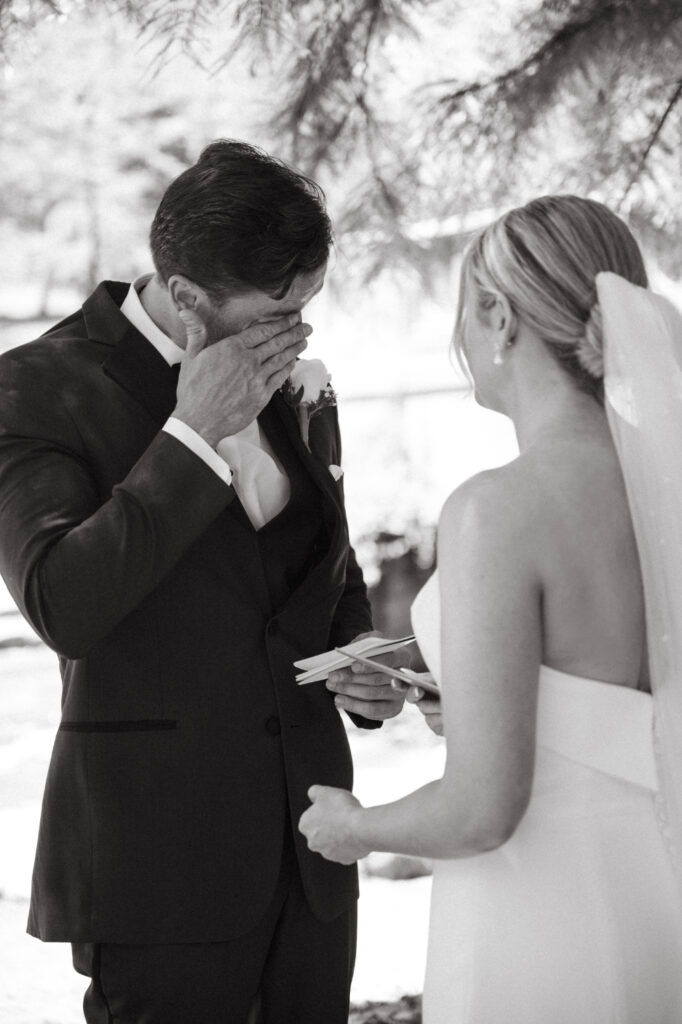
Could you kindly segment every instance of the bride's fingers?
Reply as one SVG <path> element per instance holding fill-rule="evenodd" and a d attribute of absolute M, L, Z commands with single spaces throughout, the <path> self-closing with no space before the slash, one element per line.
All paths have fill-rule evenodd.
<path fill-rule="evenodd" d="M 410 703 L 416 703 L 419 709 L 425 716 L 437 714 L 442 714 L 442 708 L 441 703 L 437 698 L 425 697 L 419 700 L 415 699 Z M 409 700 L 409 695 L 407 699 Z"/>

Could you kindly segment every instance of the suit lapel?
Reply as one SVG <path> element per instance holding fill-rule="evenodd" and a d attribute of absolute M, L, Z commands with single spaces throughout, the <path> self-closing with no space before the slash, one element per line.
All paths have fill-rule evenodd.
<path fill-rule="evenodd" d="M 118 384 L 147 411 L 158 424 L 162 425 L 170 415 L 175 405 L 179 368 L 170 366 L 152 344 L 139 333 L 135 327 L 130 324 L 103 365 L 104 372 Z"/>
<path fill-rule="evenodd" d="M 96 343 L 105 345 L 110 349 L 102 364 L 103 372 L 121 386 L 160 426 L 168 417 L 175 406 L 178 369 L 169 367 L 165 360 L 149 341 L 139 332 L 121 312 L 121 307 L 130 286 L 125 283 L 108 281 L 101 283 L 83 305 L 83 313 L 89 338 Z"/>
<path fill-rule="evenodd" d="M 345 516 L 339 490 L 325 462 L 310 452 L 302 440 L 296 415 L 278 391 L 261 415 L 263 425 L 276 453 L 278 444 L 287 443 L 291 446 L 321 494 L 322 515 L 328 541 L 326 551 L 298 587 L 291 594 L 287 603 L 291 605 L 304 604 L 316 595 L 322 594 L 328 586 L 327 581 L 334 577 L 333 565 L 341 556 L 345 548 L 344 539 Z"/>
<path fill-rule="evenodd" d="M 297 455 L 323 495 L 325 500 L 325 507 L 330 504 L 333 510 L 340 512 L 342 508 L 338 486 L 324 461 L 313 454 L 303 442 L 296 414 L 293 408 L 285 401 L 280 392 L 276 392 L 271 401 L 268 408 L 276 415 Z M 267 433 L 267 423 L 265 427 Z"/>

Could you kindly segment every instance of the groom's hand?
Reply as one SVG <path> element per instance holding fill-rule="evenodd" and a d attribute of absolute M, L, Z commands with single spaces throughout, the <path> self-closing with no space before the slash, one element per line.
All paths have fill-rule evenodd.
<path fill-rule="evenodd" d="M 206 327 L 195 311 L 183 310 L 179 313 L 187 332 L 187 349 L 182 362 L 177 391 L 177 404 L 172 415 L 194 429 L 213 447 L 224 437 L 237 433 L 252 422 L 293 370 L 297 356 L 307 347 L 306 337 L 313 331 L 310 325 L 301 323 L 300 312 L 273 320 L 253 324 L 238 334 L 218 340 L 208 338 Z"/>
<path fill-rule="evenodd" d="M 334 671 L 327 680 L 327 688 L 336 694 L 335 703 L 337 708 L 360 715 L 364 718 L 383 721 L 398 715 L 404 706 L 405 694 L 392 686 L 390 678 L 382 673 L 373 673 L 371 669 L 359 663 L 354 663 L 351 667 Z M 409 665 L 410 657 L 407 651 L 401 649 L 374 659 L 390 667 L 404 667 Z M 371 636 L 380 635 L 376 632 L 359 634 L 352 642 Z"/>

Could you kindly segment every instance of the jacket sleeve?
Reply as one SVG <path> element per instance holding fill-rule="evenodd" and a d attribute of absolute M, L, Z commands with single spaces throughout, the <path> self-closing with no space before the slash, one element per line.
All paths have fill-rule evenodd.
<path fill-rule="evenodd" d="M 221 481 L 206 464 L 172 436 L 161 431 L 103 503 L 79 435 L 57 393 L 38 380 L 25 378 L 20 361 L 3 359 L 0 368 L 0 570 L 17 605 L 45 642 L 66 658 L 80 658 L 140 603 L 235 495 L 233 489 Z"/>
<path fill-rule="evenodd" d="M 372 631 L 371 608 L 361 570 L 356 561 L 354 550 L 350 547 L 346 575 L 346 587 L 337 608 L 332 628 L 332 637 L 331 646 L 342 646 L 353 641 L 358 635 Z M 365 729 L 377 729 L 384 723 L 349 712 L 350 719 L 359 727 Z"/>
<path fill-rule="evenodd" d="M 374 630 L 371 607 L 362 571 L 357 562 L 354 550 L 351 546 L 349 549 L 346 570 L 345 587 L 336 609 L 331 629 L 330 642 L 332 646 L 342 646 L 353 641 L 360 634 Z"/>

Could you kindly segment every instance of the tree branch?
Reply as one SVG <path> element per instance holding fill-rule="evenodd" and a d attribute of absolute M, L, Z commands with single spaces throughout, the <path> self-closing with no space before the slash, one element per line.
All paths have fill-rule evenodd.
<path fill-rule="evenodd" d="M 439 98 L 438 104 L 446 106 L 451 110 L 459 101 L 467 96 L 476 94 L 486 90 L 497 88 L 517 79 L 532 68 L 551 61 L 555 54 L 566 49 L 581 35 L 592 30 L 598 25 L 613 21 L 620 11 L 619 3 L 611 2 L 596 9 L 596 13 L 580 21 L 565 24 L 560 28 L 530 55 L 516 66 L 485 82 L 476 82 L 458 89 L 454 92 Z M 446 79 L 427 83 L 419 91 L 455 84 L 453 80 Z"/>
<path fill-rule="evenodd" d="M 659 119 L 644 149 L 641 154 L 636 167 L 619 202 L 618 209 L 620 210 L 643 170 L 653 148 L 658 140 L 667 120 L 675 107 L 682 98 L 682 79 L 680 79 L 662 115 Z"/>

